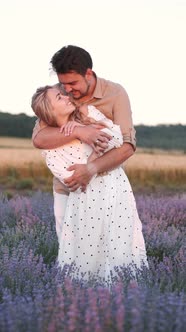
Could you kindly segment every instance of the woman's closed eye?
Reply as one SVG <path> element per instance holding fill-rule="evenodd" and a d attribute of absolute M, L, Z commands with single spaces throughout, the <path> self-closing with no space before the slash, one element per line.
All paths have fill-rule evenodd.
<path fill-rule="evenodd" d="M 57 93 L 56 98 L 58 100 L 62 99 L 61 98 L 61 94 L 59 93 Z"/>
<path fill-rule="evenodd" d="M 61 100 L 62 98 L 60 94 L 58 97 L 58 100 Z"/>

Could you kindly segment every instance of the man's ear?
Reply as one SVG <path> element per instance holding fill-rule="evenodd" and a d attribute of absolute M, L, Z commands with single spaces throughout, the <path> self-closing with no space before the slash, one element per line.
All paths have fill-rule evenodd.
<path fill-rule="evenodd" d="M 91 68 L 88 68 L 85 75 L 86 79 L 89 80 L 92 78 L 93 74 L 93 72 Z"/>

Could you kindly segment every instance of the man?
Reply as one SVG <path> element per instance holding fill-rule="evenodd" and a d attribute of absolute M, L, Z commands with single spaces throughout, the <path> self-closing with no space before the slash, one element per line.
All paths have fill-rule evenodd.
<path fill-rule="evenodd" d="M 78 107 L 84 105 L 93 105 L 102 112 L 116 124 L 120 125 L 123 136 L 124 144 L 120 148 L 111 150 L 95 160 L 87 164 L 81 165 L 77 164 L 70 167 L 69 170 L 74 171 L 73 175 L 65 180 L 66 187 L 61 184 L 57 179 L 54 179 L 54 212 L 56 220 L 56 227 L 57 235 L 60 236 L 63 214 L 64 214 L 63 201 L 64 195 L 68 195 L 68 191 L 74 191 L 80 187 L 84 191 L 88 183 L 94 175 L 110 170 L 121 164 L 131 156 L 135 150 L 135 130 L 133 126 L 132 117 L 129 98 L 124 88 L 120 85 L 104 79 L 98 78 L 92 69 L 93 65 L 90 54 L 85 50 L 76 46 L 70 45 L 64 47 L 54 54 L 51 60 L 52 68 L 56 72 L 59 81 L 65 90 L 71 97 L 73 101 Z M 85 127 L 77 127 L 70 136 L 66 137 L 60 133 L 58 128 L 50 127 L 40 121 L 36 126 L 33 133 L 33 143 L 35 147 L 42 149 L 49 149 L 56 148 L 69 142 L 77 138 L 89 144 L 97 151 L 103 151 L 107 146 L 109 136 L 104 133 L 97 128 L 89 126 Z"/>

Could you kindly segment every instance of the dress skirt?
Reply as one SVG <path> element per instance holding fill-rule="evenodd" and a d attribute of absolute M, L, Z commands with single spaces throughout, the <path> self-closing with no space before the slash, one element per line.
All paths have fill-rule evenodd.
<path fill-rule="evenodd" d="M 144 265 L 148 266 L 146 251 L 142 229 L 142 224 L 139 218 L 133 193 L 128 179 L 122 167 L 118 168 L 109 172 L 102 176 L 97 176 L 92 179 L 87 187 L 86 192 L 71 192 L 68 198 L 63 226 L 59 245 L 58 262 L 62 269 L 66 264 L 75 266 L 74 276 L 79 278 L 83 277 L 88 279 L 89 277 L 94 275 L 104 280 L 108 280 L 116 273 L 114 268 L 122 266 L 126 267 L 132 265 L 139 269 Z"/>

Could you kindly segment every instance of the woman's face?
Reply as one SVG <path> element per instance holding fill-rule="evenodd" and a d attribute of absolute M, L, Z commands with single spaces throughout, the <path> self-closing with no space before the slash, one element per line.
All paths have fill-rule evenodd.
<path fill-rule="evenodd" d="M 75 109 L 75 105 L 70 102 L 69 97 L 64 95 L 56 88 L 51 88 L 53 89 L 49 89 L 47 93 L 49 99 L 52 107 L 52 111 L 54 115 L 58 125 L 60 126 L 66 123 L 67 122 L 70 115 Z"/>

